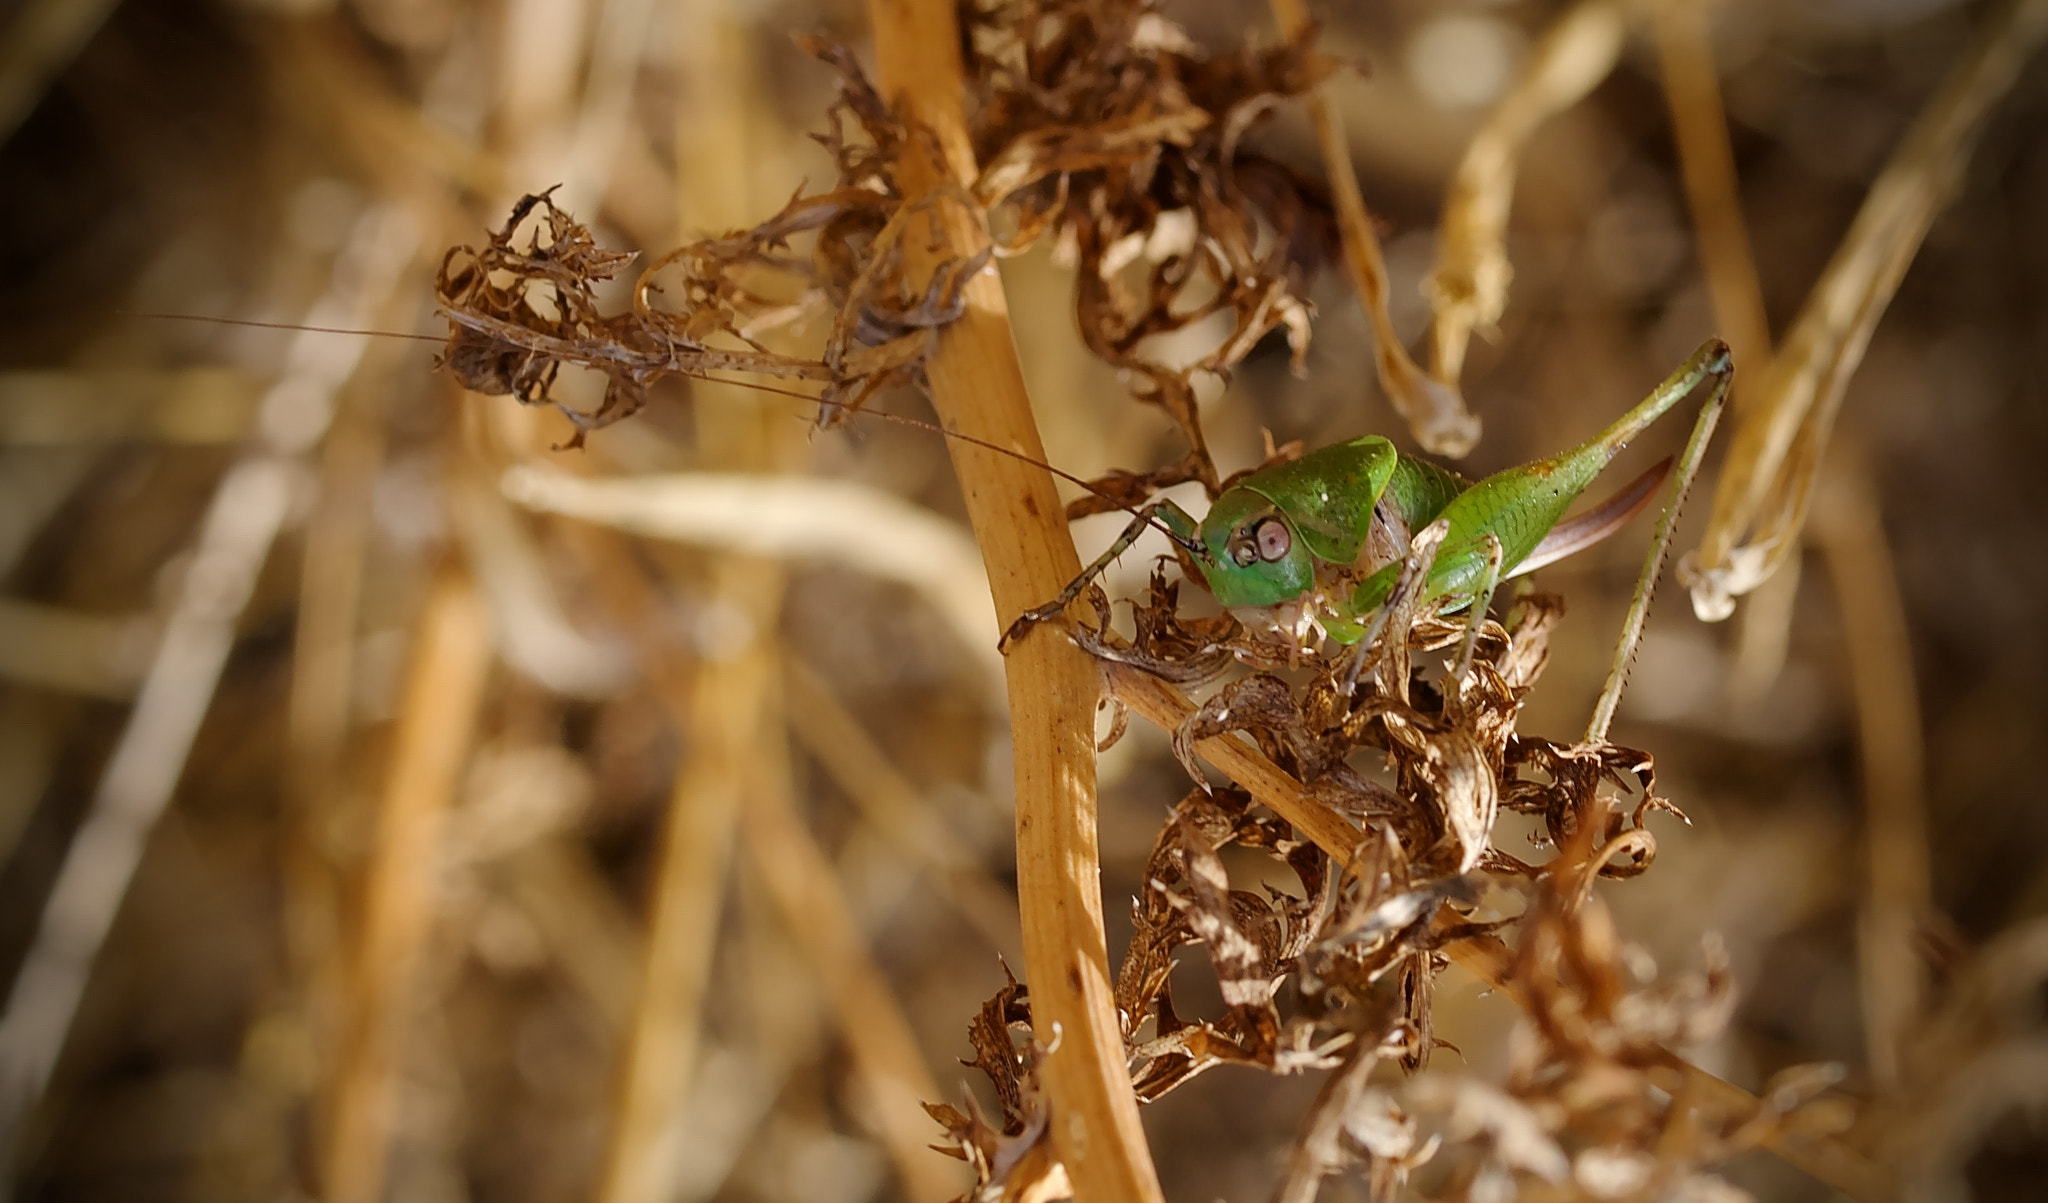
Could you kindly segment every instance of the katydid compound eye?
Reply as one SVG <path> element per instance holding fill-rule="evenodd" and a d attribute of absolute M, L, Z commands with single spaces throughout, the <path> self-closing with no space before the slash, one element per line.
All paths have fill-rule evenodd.
<path fill-rule="evenodd" d="M 1251 532 L 1260 558 L 1268 562 L 1276 561 L 1285 557 L 1291 548 L 1291 535 L 1285 523 L 1275 518 L 1267 518 L 1256 525 Z"/>

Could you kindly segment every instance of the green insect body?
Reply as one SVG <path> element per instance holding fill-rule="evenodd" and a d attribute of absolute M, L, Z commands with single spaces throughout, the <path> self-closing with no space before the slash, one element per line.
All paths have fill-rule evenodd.
<path fill-rule="evenodd" d="M 1252 627 L 1304 642 L 1316 636 L 1345 645 L 1357 643 L 1394 588 L 1413 535 L 1441 519 L 1448 528 L 1423 581 L 1423 604 L 1441 613 L 1456 612 L 1490 596 L 1497 580 L 1529 571 L 1600 541 L 1645 507 L 1670 464 L 1667 460 L 1588 513 L 1565 522 L 1564 514 L 1622 448 L 1706 379 L 1715 381 L 1710 408 L 1719 406 L 1731 370 L 1725 346 L 1717 341 L 1707 344 L 1642 402 L 1591 439 L 1561 454 L 1470 482 L 1428 462 L 1402 455 L 1379 435 L 1350 440 L 1250 474 L 1223 490 L 1199 523 L 1170 499 L 1149 505 L 1114 544 L 1054 601 L 1024 616 L 1012 631 L 1056 614 L 1154 522 L 1169 532 L 1219 603 Z"/>

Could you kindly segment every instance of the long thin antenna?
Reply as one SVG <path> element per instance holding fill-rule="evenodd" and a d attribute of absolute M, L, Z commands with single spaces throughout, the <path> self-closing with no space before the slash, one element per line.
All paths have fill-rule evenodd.
<path fill-rule="evenodd" d="M 860 408 L 846 403 L 743 379 L 714 376 L 707 373 L 676 372 L 683 377 L 726 384 L 797 399 L 855 415 L 881 419 L 960 441 L 1040 468 L 1141 519 L 1187 551 L 1198 554 L 1204 549 L 1198 541 L 1180 536 L 1164 524 L 1116 498 L 1084 479 L 1016 450 L 921 419 L 885 411 Z M 215 316 L 155 312 L 116 311 L 117 316 L 162 320 L 196 322 L 276 330 L 309 331 L 341 335 L 403 339 L 441 344 L 447 340 L 442 336 L 374 330 L 316 326 Z"/>
<path fill-rule="evenodd" d="M 445 336 L 375 330 L 319 326 L 202 315 L 116 310 L 114 316 L 161 320 L 194 322 L 289 331 L 308 331 L 341 335 L 403 339 L 441 344 L 446 341 Z"/>

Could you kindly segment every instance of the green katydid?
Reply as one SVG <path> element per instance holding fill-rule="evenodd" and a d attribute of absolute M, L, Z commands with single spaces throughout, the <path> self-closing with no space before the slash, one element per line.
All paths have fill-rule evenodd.
<path fill-rule="evenodd" d="M 1169 498 L 1130 511 L 1135 518 L 1116 540 L 1053 600 L 1016 618 L 1000 640 L 1005 648 L 1034 626 L 1058 615 L 1149 527 L 1166 533 L 1215 598 L 1248 625 L 1303 644 L 1315 634 L 1340 645 L 1369 644 L 1400 575 L 1412 536 L 1440 523 L 1443 529 L 1421 585 L 1423 606 L 1443 615 L 1474 608 L 1474 635 L 1498 581 L 1532 571 L 1607 538 L 1646 506 L 1672 461 L 1664 461 L 1585 514 L 1565 521 L 1564 513 L 1625 445 L 1705 381 L 1713 385 L 1680 461 L 1672 497 L 1656 534 L 1589 737 L 1603 739 L 1681 500 L 1725 399 L 1733 369 L 1725 343 L 1712 339 L 1623 417 L 1574 449 L 1472 482 L 1418 458 L 1401 455 L 1380 435 L 1353 439 L 1247 475 L 1223 490 L 1199 522 Z M 872 416 L 927 429 L 1023 460 L 1018 452 L 899 415 L 873 411 Z M 148 313 L 142 316 L 265 326 L 269 323 Z M 1468 637 L 1452 686 L 1468 667 L 1473 643 Z M 754 382 L 730 381 L 773 394 L 786 391 Z M 1094 486 L 1068 473 L 1038 464 L 1087 489 Z M 822 406 L 836 403 L 804 394 L 789 394 Z"/>
<path fill-rule="evenodd" d="M 1531 571 L 1604 539 L 1646 506 L 1670 463 L 1668 459 L 1592 510 L 1567 522 L 1564 513 L 1625 445 L 1705 381 L 1713 383 L 1685 454 L 1618 652 L 1609 692 L 1618 692 L 1678 506 L 1726 395 L 1733 368 L 1725 344 L 1713 339 L 1617 422 L 1571 450 L 1470 483 L 1435 465 L 1399 453 L 1384 437 L 1367 436 L 1320 449 L 1288 462 L 1254 472 L 1223 490 L 1199 522 L 1170 499 L 1147 504 L 1113 544 L 1055 599 L 1021 616 L 1004 635 L 1004 645 L 1058 613 L 1150 526 L 1166 531 L 1218 602 L 1250 627 L 1301 642 L 1318 635 L 1343 646 L 1371 640 L 1373 618 L 1381 612 L 1399 577 L 1411 536 L 1441 521 L 1445 528 L 1422 585 L 1422 605 L 1446 615 L 1475 605 L 1475 628 L 1499 580 Z M 1613 699 L 1603 696 L 1594 729 L 1603 738 Z"/>

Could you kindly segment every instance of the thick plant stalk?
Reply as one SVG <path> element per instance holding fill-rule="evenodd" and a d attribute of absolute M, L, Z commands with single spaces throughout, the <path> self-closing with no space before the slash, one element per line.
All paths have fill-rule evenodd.
<path fill-rule="evenodd" d="M 1070 642 L 1042 630 L 1020 641 L 1006 660 L 1016 784 L 1018 880 L 1026 967 L 1037 1039 L 1047 1050 L 1039 1071 L 1051 1110 L 1051 1137 L 1081 1203 L 1140 1203 L 1161 1198 L 1129 1079 L 1106 953 L 1097 846 L 1093 716 L 1100 685 L 1092 662 Z M 979 216 L 947 198 L 977 176 L 962 110 L 964 85 L 956 10 L 950 0 L 871 0 L 881 88 L 910 128 L 895 175 L 907 203 L 934 202 L 932 229 L 904 240 L 912 279 L 945 261 L 966 259 L 988 244 Z M 1006 622 L 1058 593 L 1080 568 L 1051 477 L 1045 470 L 951 439 L 948 444 L 987 570 L 999 619 Z M 1029 407 L 1000 279 L 991 267 L 965 281 L 961 318 L 940 331 L 925 365 L 934 406 L 946 426 L 1042 460 L 1042 445 Z"/>

